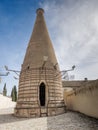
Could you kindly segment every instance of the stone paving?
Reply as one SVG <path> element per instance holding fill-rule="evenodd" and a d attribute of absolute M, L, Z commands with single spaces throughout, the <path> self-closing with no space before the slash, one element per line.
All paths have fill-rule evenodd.
<path fill-rule="evenodd" d="M 8 108 L 10 109 L 0 109 L 0 130 L 98 130 L 98 120 L 96 119 L 90 118 L 79 113 L 73 112 L 71 112 L 69 111 L 64 114 L 56 116 L 50 117 L 34 118 L 18 118 L 13 115 L 13 108 Z"/>

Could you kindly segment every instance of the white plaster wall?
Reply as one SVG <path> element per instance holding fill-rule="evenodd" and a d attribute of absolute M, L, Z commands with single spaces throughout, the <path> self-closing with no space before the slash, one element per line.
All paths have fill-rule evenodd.
<path fill-rule="evenodd" d="M 97 84 L 93 84 L 95 85 L 89 87 L 87 84 L 85 89 L 85 87 L 80 90 L 70 94 L 66 96 L 64 96 L 65 104 L 66 106 L 67 104 L 67 108 L 71 110 L 78 111 L 92 117 L 98 118 L 98 82 Z M 65 91 L 64 93 L 66 93 Z"/>

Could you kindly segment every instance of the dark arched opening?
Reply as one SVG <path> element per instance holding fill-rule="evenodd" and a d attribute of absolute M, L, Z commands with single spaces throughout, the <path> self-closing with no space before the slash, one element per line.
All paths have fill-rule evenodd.
<path fill-rule="evenodd" d="M 39 87 L 39 94 L 40 106 L 45 106 L 45 84 L 43 83 L 41 83 Z"/>

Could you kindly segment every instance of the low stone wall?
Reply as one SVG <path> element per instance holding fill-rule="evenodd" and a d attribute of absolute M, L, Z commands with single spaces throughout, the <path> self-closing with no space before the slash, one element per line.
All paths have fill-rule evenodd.
<path fill-rule="evenodd" d="M 78 87 L 79 88 L 85 84 L 86 83 L 88 83 L 95 80 L 87 80 L 83 79 L 85 80 L 78 80 L 68 81 L 64 81 L 63 79 L 62 84 L 63 88 L 65 89 L 69 87 L 74 89 L 75 91 Z"/>
<path fill-rule="evenodd" d="M 92 117 L 98 118 L 98 80 L 94 80 L 96 81 L 87 82 L 84 84 L 78 89 L 74 91 L 69 92 L 71 93 L 66 94 L 66 91 L 64 91 L 64 95 L 65 105 L 66 105 L 68 109 L 76 111 L 78 111 Z"/>

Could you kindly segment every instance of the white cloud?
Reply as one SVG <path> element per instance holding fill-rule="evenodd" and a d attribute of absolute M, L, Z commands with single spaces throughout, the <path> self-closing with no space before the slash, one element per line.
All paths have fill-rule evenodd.
<path fill-rule="evenodd" d="M 47 23 L 51 38 L 53 42 L 54 46 L 60 65 L 61 69 L 66 69 L 70 67 L 71 67 L 74 63 L 77 67 L 75 72 L 76 78 L 81 79 L 79 78 L 83 79 L 86 75 L 89 79 L 93 79 L 98 77 L 98 68 L 97 70 L 98 62 L 98 41 L 98 15 L 98 1 L 96 0 L 82 0 L 84 1 L 76 0 L 62 0 L 58 2 L 54 1 L 48 1 L 46 0 L 43 5 L 42 5 L 45 10 L 46 14 L 45 13 L 46 23 Z"/>

